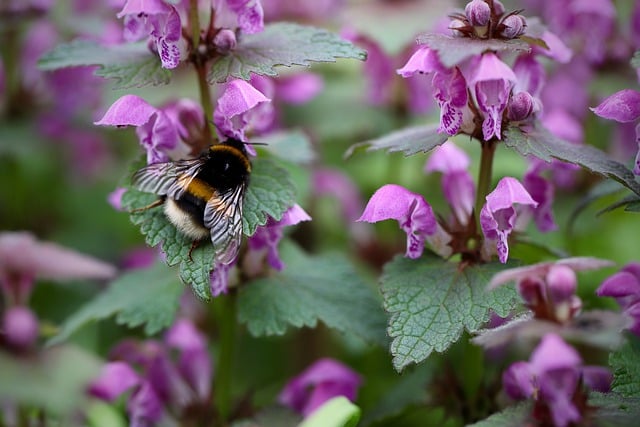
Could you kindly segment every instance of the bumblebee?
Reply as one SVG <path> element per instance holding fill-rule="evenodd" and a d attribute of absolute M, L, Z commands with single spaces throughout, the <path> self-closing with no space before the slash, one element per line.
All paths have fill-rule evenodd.
<path fill-rule="evenodd" d="M 152 164 L 140 169 L 133 175 L 132 184 L 136 189 L 161 196 L 159 200 L 143 209 L 164 205 L 164 213 L 177 230 L 194 241 L 193 247 L 209 237 L 215 249 L 216 262 L 230 264 L 236 257 L 240 248 L 242 233 L 243 203 L 251 172 L 251 164 L 244 142 L 231 138 L 221 143 L 212 145 L 199 158 Z"/>

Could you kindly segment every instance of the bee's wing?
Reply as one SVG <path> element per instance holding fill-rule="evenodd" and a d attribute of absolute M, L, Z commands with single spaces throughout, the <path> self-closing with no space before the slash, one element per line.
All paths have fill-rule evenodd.
<path fill-rule="evenodd" d="M 232 190 L 225 193 L 217 193 L 207 202 L 204 212 L 204 226 L 210 229 L 211 237 L 212 242 L 216 251 L 216 261 L 225 264 L 230 264 L 237 256 L 240 247 L 242 234 L 243 201 L 246 185 L 242 184 Z"/>
<path fill-rule="evenodd" d="M 204 162 L 203 158 L 183 160 L 173 162 L 157 163 L 149 165 L 139 170 L 133 175 L 132 182 L 134 187 L 141 191 L 161 195 L 165 195 L 173 199 L 179 199 L 182 195 L 192 180 L 203 166 Z"/>

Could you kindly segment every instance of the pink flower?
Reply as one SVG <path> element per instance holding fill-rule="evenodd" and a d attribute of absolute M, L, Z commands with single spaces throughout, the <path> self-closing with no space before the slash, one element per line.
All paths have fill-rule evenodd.
<path fill-rule="evenodd" d="M 388 184 L 377 190 L 369 201 L 362 215 L 357 221 L 376 222 L 389 219 L 397 220 L 400 227 L 407 235 L 407 246 L 405 256 L 413 259 L 418 258 L 423 254 L 425 241 L 429 240 L 435 251 L 443 256 L 448 256 L 452 249 L 447 245 L 451 238 L 438 224 L 432 208 L 421 195 L 412 192 L 398 185 Z"/>
<path fill-rule="evenodd" d="M 221 136 L 228 138 L 234 138 L 242 141 L 246 141 L 245 132 L 251 127 L 252 120 L 261 121 L 265 119 L 258 116 L 252 117 L 252 110 L 261 105 L 272 102 L 271 100 L 249 83 L 243 80 L 237 79 L 227 83 L 222 94 L 219 99 L 213 115 L 214 122 Z M 268 114 L 273 114 L 273 110 L 262 112 Z M 257 114 L 261 113 L 258 109 Z"/>
<path fill-rule="evenodd" d="M 514 228 L 516 219 L 516 211 L 513 206 L 515 204 L 521 204 L 536 207 L 538 204 L 515 178 L 505 177 L 500 180 L 495 190 L 486 196 L 486 203 L 483 207 L 480 213 L 480 222 L 485 238 L 483 244 L 482 253 L 488 259 L 491 253 L 497 253 L 500 262 L 506 263 L 508 256 L 509 249 L 508 244 L 508 237 Z"/>
<path fill-rule="evenodd" d="M 356 398 L 358 388 L 361 382 L 360 376 L 343 364 L 332 359 L 326 358 L 317 361 L 296 377 L 289 381 L 279 395 L 278 401 L 306 417 L 328 400 L 334 397 L 343 396 L 352 401 Z"/>

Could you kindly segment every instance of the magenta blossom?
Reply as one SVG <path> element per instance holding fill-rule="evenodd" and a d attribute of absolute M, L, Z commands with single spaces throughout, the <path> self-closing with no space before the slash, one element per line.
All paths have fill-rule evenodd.
<path fill-rule="evenodd" d="M 278 247 L 279 243 L 283 236 L 284 228 L 305 221 L 310 221 L 311 217 L 299 205 L 295 204 L 284 213 L 281 219 L 277 221 L 270 217 L 265 225 L 257 229 L 254 235 L 249 238 L 248 243 L 250 251 L 255 253 L 247 256 L 253 258 L 261 254 L 266 253 L 266 259 L 269 265 L 276 270 L 282 270 L 285 266 L 279 256 Z"/>
<path fill-rule="evenodd" d="M 448 245 L 451 238 L 439 225 L 431 207 L 421 195 L 412 192 L 398 185 L 388 184 L 377 190 L 372 196 L 358 221 L 375 222 L 390 219 L 398 221 L 400 227 L 407 235 L 407 245 L 405 256 L 409 258 L 418 258 L 423 254 L 425 241 L 429 241 L 436 253 L 446 256 L 450 255 L 451 249 Z"/>
<path fill-rule="evenodd" d="M 113 103 L 102 118 L 94 124 L 104 126 L 136 126 L 136 130 L 140 143 L 147 153 L 147 160 L 148 164 L 164 162 L 182 158 L 192 149 L 185 144 L 192 139 L 192 134 L 203 126 L 203 113 L 199 105 L 189 100 L 180 100 L 159 109 L 154 107 L 138 96 L 132 95 L 124 95 Z"/>
<path fill-rule="evenodd" d="M 575 349 L 568 345 L 558 336 L 554 334 L 546 334 L 532 354 L 529 362 L 517 362 L 511 365 L 503 375 L 503 383 L 506 393 L 511 397 L 517 400 L 531 398 L 535 401 L 534 412 L 533 416 L 540 421 L 551 421 L 555 427 L 565 427 L 582 419 L 581 408 L 576 405 L 576 395 L 583 393 L 581 383 L 597 385 L 597 390 L 608 389 L 611 376 L 604 368 L 583 366 L 582 361 Z M 540 420 L 547 413 L 541 408 L 547 408 L 551 416 L 551 420 Z M 610 379 L 602 381 L 603 376 Z"/>
<path fill-rule="evenodd" d="M 111 351 L 113 360 L 105 365 L 100 375 L 89 387 L 89 393 L 95 397 L 112 402 L 126 392 L 131 391 L 127 401 L 127 410 L 131 426 L 152 426 L 172 416 L 180 416 L 185 409 L 208 405 L 211 391 L 210 386 L 213 370 L 206 339 L 189 320 L 179 318 L 166 333 L 162 342 L 150 340 L 144 342 L 124 341 Z"/>
<path fill-rule="evenodd" d="M 357 186 L 345 173 L 335 169 L 323 168 L 314 171 L 312 178 L 312 186 L 315 194 L 319 196 L 326 195 L 333 195 L 338 201 L 345 221 L 350 222 L 356 221 L 362 210 L 362 197 Z"/>
<path fill-rule="evenodd" d="M 508 244 L 508 238 L 515 226 L 516 218 L 516 211 L 513 205 L 518 204 L 536 207 L 538 204 L 525 189 L 519 181 L 511 177 L 506 177 L 501 179 L 495 189 L 486 196 L 486 203 L 483 207 L 480 213 L 480 224 L 484 234 L 485 238 L 483 243 L 482 252 L 485 259 L 489 259 L 491 254 L 496 252 L 501 263 L 506 263 L 508 256 L 509 249 Z"/>
<path fill-rule="evenodd" d="M 245 34 L 253 34 L 263 31 L 264 27 L 264 13 L 261 0 L 214 0 L 212 6 L 216 13 L 215 20 L 215 26 L 218 28 L 238 29 Z"/>
<path fill-rule="evenodd" d="M 117 14 L 118 18 L 124 18 L 124 39 L 130 41 L 136 41 L 148 37 L 152 40 L 160 57 L 163 68 L 172 69 L 178 67 L 181 57 L 181 49 L 180 45 L 182 33 L 180 15 L 175 7 L 161 0 L 128 0 L 121 11 Z"/>
<path fill-rule="evenodd" d="M 264 117 L 260 117 L 260 114 L 273 114 L 273 111 L 256 111 L 257 115 L 253 116 L 253 109 L 266 103 L 270 103 L 271 100 L 249 83 L 240 79 L 236 79 L 226 84 L 224 91 L 219 99 L 213 115 L 213 119 L 216 126 L 221 137 L 226 138 L 233 138 L 246 141 L 246 137 L 245 132 L 250 131 L 254 120 L 260 122 L 264 120 Z"/>
<path fill-rule="evenodd" d="M 533 313 L 535 318 L 562 324 L 568 322 L 576 316 L 582 307 L 582 300 L 576 295 L 577 285 L 577 278 L 575 272 L 586 270 L 598 269 L 612 265 L 610 261 L 593 258 L 577 257 L 558 260 L 554 262 L 547 262 L 505 270 L 495 275 L 488 284 L 488 289 L 493 289 L 498 286 L 514 281 L 516 282 L 516 288 L 527 306 Z"/>
<path fill-rule="evenodd" d="M 477 104 L 480 109 L 485 115 L 482 127 L 484 140 L 489 140 L 493 138 L 501 139 L 502 123 L 502 115 L 506 108 L 509 100 L 512 88 L 518 80 L 513 71 L 493 53 L 484 53 L 473 68 L 474 71 L 468 80 L 469 87 L 475 96 Z"/>
<path fill-rule="evenodd" d="M 615 93 L 604 100 L 601 104 L 596 107 L 591 109 L 595 114 L 601 117 L 623 123 L 636 122 L 640 119 L 640 92 L 630 89 L 626 89 Z M 633 172 L 637 175 L 640 175 L 640 122 L 636 127 L 636 140 L 638 143 L 638 151 L 636 155 Z"/>
<path fill-rule="evenodd" d="M 443 192 L 452 210 L 457 221 L 461 225 L 467 225 L 470 219 L 472 214 L 476 191 L 474 182 L 468 171 L 470 162 L 469 158 L 465 152 L 459 148 L 450 140 L 433 150 L 433 151 L 425 166 L 425 172 L 442 172 L 442 186 Z"/>
<path fill-rule="evenodd" d="M 358 388 L 361 382 L 360 376 L 343 364 L 332 359 L 326 358 L 317 361 L 288 383 L 281 392 L 278 401 L 306 417 L 328 400 L 338 396 L 343 396 L 354 402 L 356 398 Z"/>
<path fill-rule="evenodd" d="M 629 329 L 634 334 L 640 336 L 640 263 L 630 263 L 624 267 L 621 271 L 611 276 L 604 281 L 597 290 L 597 295 L 600 296 L 614 297 L 623 310 L 626 315 L 632 319 L 632 323 Z"/>

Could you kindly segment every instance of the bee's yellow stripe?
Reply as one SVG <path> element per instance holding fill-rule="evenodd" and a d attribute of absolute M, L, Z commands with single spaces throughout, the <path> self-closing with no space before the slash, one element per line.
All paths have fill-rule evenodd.
<path fill-rule="evenodd" d="M 247 156 L 240 150 L 235 147 L 229 145 L 223 144 L 215 144 L 210 147 L 211 152 L 225 152 L 233 154 L 243 162 L 243 164 L 248 172 L 251 172 L 251 164 Z"/>
<path fill-rule="evenodd" d="M 186 190 L 186 192 L 198 198 L 206 201 L 210 199 L 213 195 L 215 191 L 213 187 L 208 184 L 200 179 L 194 178 L 189 184 Z"/>

